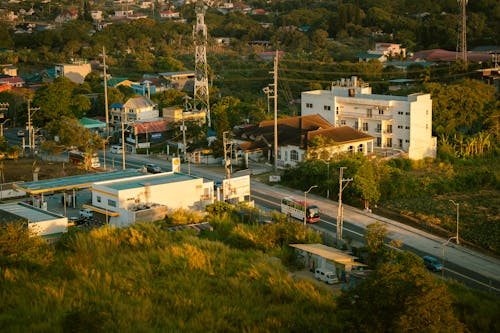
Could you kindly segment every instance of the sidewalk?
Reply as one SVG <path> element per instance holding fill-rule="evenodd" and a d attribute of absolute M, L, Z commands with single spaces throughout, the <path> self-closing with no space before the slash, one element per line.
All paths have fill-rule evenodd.
<path fill-rule="evenodd" d="M 353 207 L 344 204 L 344 220 L 364 228 L 368 225 L 377 221 L 383 222 L 387 227 L 391 239 L 402 241 L 406 245 L 440 259 L 443 257 L 443 245 L 447 240 L 393 220 Z M 495 284 L 497 288 L 500 281 L 500 260 L 463 246 L 452 243 L 448 243 L 445 249 L 445 257 L 447 261 L 479 274 Z M 286 196 L 291 196 L 299 199 L 303 198 L 303 192 L 278 185 L 270 186 L 255 179 L 259 177 L 252 177 L 251 184 L 252 191 L 280 198 Z M 224 179 L 224 168 L 216 165 L 203 165 L 191 163 L 190 168 L 191 173 L 203 177 L 216 180 Z M 338 203 L 320 196 L 309 193 L 308 198 L 318 204 L 323 213 L 333 217 L 337 217 Z M 272 171 L 273 167 L 251 162 L 249 172 L 234 172 L 233 176 L 244 174 L 256 175 Z M 158 159 L 158 164 L 165 165 L 165 159 L 150 155 L 143 160 Z M 183 164 L 180 169 L 187 174 L 187 164 Z"/>

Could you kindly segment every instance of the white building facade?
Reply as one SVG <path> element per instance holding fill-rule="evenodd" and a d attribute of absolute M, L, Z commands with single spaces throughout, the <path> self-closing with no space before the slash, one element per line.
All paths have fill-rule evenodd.
<path fill-rule="evenodd" d="M 92 209 L 102 212 L 109 216 L 109 224 L 115 226 L 127 226 L 137 221 L 138 212 L 153 207 L 165 206 L 169 211 L 177 209 L 190 209 L 201 210 L 207 205 L 214 202 L 214 186 L 213 181 L 204 181 L 204 179 L 179 173 L 167 172 L 166 173 L 152 174 L 119 180 L 99 182 L 92 184 Z"/>
<path fill-rule="evenodd" d="M 360 84 L 355 76 L 350 79 L 338 81 L 336 85 L 332 85 L 331 90 L 318 90 L 302 92 L 301 105 L 301 116 L 317 114 L 322 116 L 335 127 L 344 126 L 349 126 L 375 137 L 375 151 L 379 150 L 390 153 L 399 151 L 410 158 L 416 160 L 428 157 L 436 158 L 437 140 L 432 135 L 432 101 L 430 95 L 421 93 L 404 96 L 376 95 L 371 93 L 371 88 L 366 84 Z"/>

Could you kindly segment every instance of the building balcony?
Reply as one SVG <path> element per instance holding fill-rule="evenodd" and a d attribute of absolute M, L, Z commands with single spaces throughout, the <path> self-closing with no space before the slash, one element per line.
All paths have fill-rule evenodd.
<path fill-rule="evenodd" d="M 341 119 L 345 118 L 356 119 L 381 120 L 380 121 L 384 120 L 388 121 L 392 121 L 393 117 L 392 114 L 386 115 L 388 114 L 377 114 L 367 115 L 366 112 L 349 112 L 343 111 L 345 112 L 339 112 L 338 117 Z"/>

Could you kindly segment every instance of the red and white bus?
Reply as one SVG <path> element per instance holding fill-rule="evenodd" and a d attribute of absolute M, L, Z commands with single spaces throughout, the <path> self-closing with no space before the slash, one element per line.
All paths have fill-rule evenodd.
<path fill-rule="evenodd" d="M 68 156 L 70 161 L 74 164 L 85 164 L 86 153 L 85 152 L 75 151 L 69 151 L 69 152 Z M 100 163 L 98 154 L 94 152 L 90 158 L 89 164 L 90 163 L 92 168 L 100 168 Z"/>
<path fill-rule="evenodd" d="M 295 199 L 290 197 L 286 197 L 281 200 L 281 211 L 282 213 L 302 221 L 304 220 L 304 202 Z M 306 219 L 307 223 L 314 223 L 320 221 L 319 209 L 317 205 L 307 204 L 306 215 Z"/>

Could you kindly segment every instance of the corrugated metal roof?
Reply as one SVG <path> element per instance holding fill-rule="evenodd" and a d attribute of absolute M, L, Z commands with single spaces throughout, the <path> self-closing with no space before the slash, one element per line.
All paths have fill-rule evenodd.
<path fill-rule="evenodd" d="M 290 244 L 290 246 L 304 251 L 318 255 L 324 258 L 338 263 L 355 266 L 367 266 L 354 260 L 359 258 L 350 255 L 340 250 L 321 244 Z"/>
<path fill-rule="evenodd" d="M 60 215 L 47 211 L 39 209 L 27 204 L 23 203 L 12 203 L 0 205 L 0 210 L 4 211 L 9 213 L 20 217 L 26 220 L 31 223 L 36 222 L 48 221 L 56 219 L 64 218 L 64 216 Z"/>
<path fill-rule="evenodd" d="M 123 170 L 90 174 L 73 176 L 29 182 L 15 184 L 14 187 L 22 191 L 24 191 L 30 194 L 36 194 L 54 191 L 57 190 L 68 190 L 80 188 L 88 188 L 91 184 L 95 182 L 111 180 L 134 177 L 145 174 L 140 171 L 135 169 L 133 170 Z"/>
<path fill-rule="evenodd" d="M 137 97 L 135 98 L 131 98 L 124 104 L 124 108 L 132 109 L 145 108 L 149 107 L 153 107 L 156 105 L 151 100 L 145 97 Z"/>
<path fill-rule="evenodd" d="M 121 180 L 112 181 L 107 183 L 99 184 L 115 190 L 121 190 L 139 188 L 143 188 L 146 186 L 152 186 L 162 184 L 172 183 L 185 181 L 189 180 L 198 179 L 198 177 L 187 175 L 182 173 L 166 172 L 165 173 L 151 174 L 144 175 L 143 177 L 139 177 Z"/>

